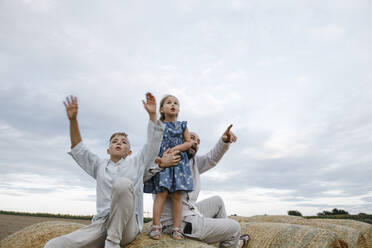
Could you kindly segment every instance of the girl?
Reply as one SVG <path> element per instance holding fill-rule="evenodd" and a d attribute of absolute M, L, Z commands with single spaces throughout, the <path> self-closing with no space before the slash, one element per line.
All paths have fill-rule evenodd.
<path fill-rule="evenodd" d="M 186 121 L 177 121 L 177 117 L 179 112 L 179 103 L 177 98 L 171 95 L 167 95 L 160 101 L 160 121 L 162 121 L 165 126 L 159 156 L 160 158 L 168 148 L 180 151 L 181 160 L 176 166 L 165 168 L 150 179 L 144 183 L 144 192 L 156 194 L 153 207 L 153 224 L 149 234 L 152 239 L 160 239 L 161 232 L 160 219 L 164 203 L 167 196 L 169 194 L 172 200 L 173 208 L 173 221 L 172 238 L 177 239 L 182 239 L 183 237 L 180 228 L 182 213 L 182 191 L 190 192 L 193 188 L 193 184 L 191 172 L 189 167 L 187 154 L 186 152 L 192 145 L 188 131 Z"/>

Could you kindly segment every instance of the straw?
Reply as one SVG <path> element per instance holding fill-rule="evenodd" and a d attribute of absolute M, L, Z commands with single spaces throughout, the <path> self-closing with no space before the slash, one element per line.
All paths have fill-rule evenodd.
<path fill-rule="evenodd" d="M 372 247 L 371 243 L 372 237 L 372 225 L 356 221 L 348 220 L 320 219 L 316 219 L 308 220 L 300 217 L 292 216 L 255 216 L 251 217 L 232 217 L 241 223 L 242 233 L 249 233 L 251 238 L 248 248 L 275 248 L 279 247 L 286 248 L 345 248 L 354 247 L 361 248 Z M 58 221 L 38 223 L 23 229 L 15 233 L 0 241 L 0 248 L 42 248 L 48 240 L 71 232 L 85 226 L 77 223 Z M 146 223 L 143 231 L 134 242 L 127 246 L 128 248 L 173 247 L 203 248 L 216 247 L 205 243 L 190 239 L 178 240 L 171 239 L 169 235 L 163 234 L 161 240 L 157 241 L 153 240 L 148 237 L 148 233 L 151 223 Z"/>
<path fill-rule="evenodd" d="M 351 220 L 333 219 L 313 219 L 314 221 L 316 220 L 321 223 L 324 223 L 333 224 L 345 226 L 358 230 L 362 235 L 365 239 L 367 247 L 372 248 L 372 225 L 370 224 L 358 221 Z"/>
<path fill-rule="evenodd" d="M 341 245 L 337 237 L 333 232 L 323 229 L 316 228 L 292 224 L 278 223 L 274 223 L 242 222 L 241 225 L 242 229 L 242 233 L 246 233 L 250 234 L 251 240 L 248 247 L 251 248 L 305 248 L 346 248 L 345 244 Z"/>
<path fill-rule="evenodd" d="M 72 222 L 54 221 L 49 222 L 44 222 L 35 224 L 27 227 L 11 235 L 0 241 L 0 248 L 43 248 L 47 242 L 51 239 L 74 231 L 80 228 L 84 227 L 84 225 Z M 126 247 L 131 248 L 140 248 L 161 247 L 168 248 L 166 247 L 193 248 L 206 248 L 215 247 L 195 240 L 186 239 L 182 240 L 173 240 L 169 235 L 165 234 L 162 235 L 162 239 L 158 241 L 153 240 L 148 237 L 148 232 L 150 227 L 150 223 L 147 223 L 144 228 L 143 232 L 136 238 L 136 240 Z"/>
<path fill-rule="evenodd" d="M 303 225 L 319 228 L 325 229 L 336 233 L 338 239 L 341 243 L 347 243 L 349 247 L 354 248 L 369 248 L 368 243 L 370 238 L 368 238 L 368 226 L 372 226 L 368 224 L 348 220 L 346 223 L 342 220 L 332 221 L 334 220 L 316 219 L 310 219 L 310 220 L 295 216 L 285 216 L 278 215 L 274 216 L 264 216 L 242 217 L 232 217 L 236 220 L 242 222 L 266 222 L 285 223 Z M 362 226 L 363 228 L 359 227 Z"/>
<path fill-rule="evenodd" d="M 296 216 L 276 215 L 258 215 L 250 217 L 234 216 L 229 217 L 239 222 L 266 222 L 285 223 L 291 223 L 295 224 L 297 222 L 295 221 L 304 220 L 304 218 Z"/>
<path fill-rule="evenodd" d="M 136 240 L 127 246 L 125 247 L 128 248 L 148 248 L 152 247 L 161 248 L 168 248 L 172 247 L 183 248 L 213 248 L 214 246 L 198 241 L 186 238 L 186 236 L 184 240 L 173 240 L 168 234 L 162 233 L 161 238 L 160 240 L 154 240 L 150 238 L 148 234 L 152 223 L 146 223 L 144 226 L 142 233 L 138 236 L 137 236 Z"/>

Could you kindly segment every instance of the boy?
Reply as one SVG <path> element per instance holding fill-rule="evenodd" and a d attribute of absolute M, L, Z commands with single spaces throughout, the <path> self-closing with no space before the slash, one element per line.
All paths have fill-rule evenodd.
<path fill-rule="evenodd" d="M 128 157 L 131 153 L 129 141 L 125 133 L 116 133 L 112 135 L 107 153 L 110 155 L 110 159 L 101 159 L 97 156 L 89 151 L 82 142 L 77 119 L 78 107 L 77 98 L 73 96 L 67 97 L 64 103 L 70 124 L 71 152 L 69 153 L 78 164 L 84 170 L 97 181 L 96 188 L 97 200 L 96 204 L 97 212 L 90 225 L 69 234 L 58 237 L 51 240 L 46 244 L 45 248 L 64 247 L 76 248 L 85 247 L 93 247 L 120 248 L 120 245 L 126 245 L 133 241 L 142 230 L 143 222 L 143 174 L 146 166 L 155 160 L 160 149 L 160 145 L 163 135 L 163 131 L 161 127 L 157 125 L 156 110 L 156 103 L 155 99 L 151 93 L 146 93 L 146 99 L 143 103 L 145 109 L 148 113 L 150 119 L 147 131 L 147 141 L 140 153 L 134 157 Z"/>

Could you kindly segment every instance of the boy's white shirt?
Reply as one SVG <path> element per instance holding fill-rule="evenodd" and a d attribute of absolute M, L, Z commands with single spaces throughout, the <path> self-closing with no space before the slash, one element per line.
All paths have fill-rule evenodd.
<path fill-rule="evenodd" d="M 199 156 L 196 155 L 195 157 L 189 160 L 189 165 L 192 173 L 193 183 L 194 186 L 193 191 L 188 193 L 188 196 L 184 191 L 182 198 L 183 203 L 182 212 L 182 218 L 192 215 L 201 215 L 195 204 L 199 195 L 200 191 L 200 174 L 201 174 L 216 166 L 227 150 L 228 150 L 230 143 L 224 143 L 221 137 L 215 146 L 207 154 Z M 170 225 L 173 223 L 172 204 L 171 198 L 167 197 L 166 201 L 165 201 L 161 217 L 161 223 L 164 225 Z M 148 180 L 158 172 L 162 170 L 162 168 L 159 168 L 157 164 L 152 163 L 145 172 L 144 181 Z M 153 194 L 153 199 L 155 196 Z"/>
<path fill-rule="evenodd" d="M 147 132 L 147 140 L 141 151 L 136 156 L 129 156 L 124 159 L 120 159 L 116 164 L 109 159 L 102 159 L 88 150 L 86 146 L 81 142 L 74 147 L 69 153 L 84 171 L 85 171 L 96 180 L 96 190 L 97 198 L 96 202 L 97 214 L 94 216 L 92 221 L 106 217 L 110 212 L 112 186 L 116 178 L 123 177 L 132 181 L 134 187 L 136 199 L 135 207 L 135 211 L 139 228 L 142 232 L 143 222 L 143 178 L 145 167 L 153 162 L 156 158 L 159 152 L 163 134 L 163 128 L 159 125 L 156 126 L 152 121 L 149 121 Z"/>

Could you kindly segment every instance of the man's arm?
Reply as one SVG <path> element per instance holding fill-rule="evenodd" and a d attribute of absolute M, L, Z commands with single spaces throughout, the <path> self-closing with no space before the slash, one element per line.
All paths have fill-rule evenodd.
<path fill-rule="evenodd" d="M 78 107 L 77 97 L 75 97 L 71 95 L 70 98 L 66 96 L 66 100 L 67 101 L 63 102 L 66 109 L 66 111 L 68 118 L 70 122 L 70 132 L 71 148 L 73 148 L 79 143 L 82 141 L 79 128 L 77 119 Z"/>
<path fill-rule="evenodd" d="M 73 96 L 69 96 L 71 97 L 66 97 L 66 101 L 64 103 L 66 110 L 67 116 L 70 122 L 70 131 L 71 149 L 73 149 L 69 153 L 79 165 L 82 169 L 86 171 L 88 174 L 94 178 L 96 178 L 96 172 L 100 161 L 99 157 L 89 151 L 82 143 L 82 139 L 81 137 L 77 119 L 78 108 L 78 104 L 77 97 Z"/>
<path fill-rule="evenodd" d="M 214 167 L 220 160 L 228 149 L 230 144 L 236 142 L 237 138 L 234 133 L 230 130 L 232 127 L 232 123 L 226 130 L 223 134 L 222 136 L 212 150 L 206 154 L 202 156 L 195 156 L 197 166 L 198 166 L 199 173 L 201 174 L 210 169 Z"/>

